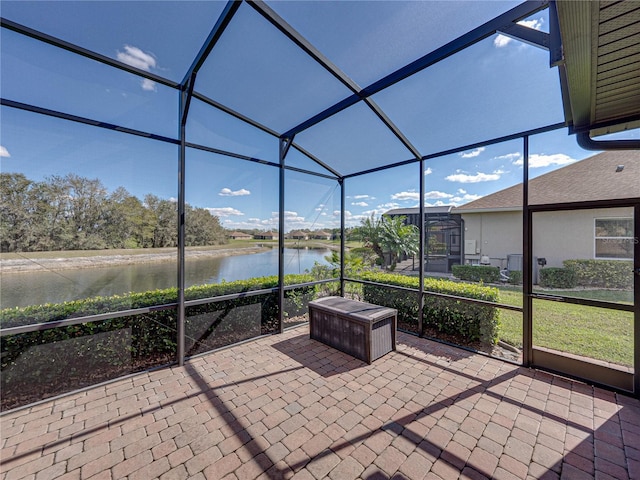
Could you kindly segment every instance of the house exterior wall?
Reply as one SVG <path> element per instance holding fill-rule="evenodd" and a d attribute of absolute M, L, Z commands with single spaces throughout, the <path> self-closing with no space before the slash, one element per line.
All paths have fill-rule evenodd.
<path fill-rule="evenodd" d="M 534 256 L 547 258 L 547 266 L 562 267 L 562 261 L 568 259 L 595 259 L 595 220 L 606 218 L 633 218 L 633 208 L 611 208 L 609 209 L 597 209 L 561 212 L 545 212 L 535 213 L 533 217 L 533 248 Z"/>
<path fill-rule="evenodd" d="M 595 259 L 595 219 L 606 218 L 633 218 L 633 208 L 610 208 L 608 209 L 597 209 L 533 213 L 533 256 L 537 258 L 544 257 L 547 262 L 546 267 L 562 267 L 562 261 L 569 259 Z M 477 263 L 483 255 L 489 256 L 491 265 L 503 268 L 507 266 L 506 259 L 508 254 L 522 254 L 522 212 L 518 211 L 501 212 L 463 213 L 465 246 L 465 263 Z M 476 254 L 468 253 L 469 242 L 475 240 Z"/>
<path fill-rule="evenodd" d="M 464 225 L 464 263 L 478 263 L 483 256 L 489 256 L 491 266 L 506 268 L 507 254 L 522 254 L 522 213 L 518 211 L 509 211 L 507 212 L 491 212 L 467 214 L 462 214 Z M 470 242 L 474 244 L 470 249 Z M 475 254 L 470 253 L 475 250 Z"/>

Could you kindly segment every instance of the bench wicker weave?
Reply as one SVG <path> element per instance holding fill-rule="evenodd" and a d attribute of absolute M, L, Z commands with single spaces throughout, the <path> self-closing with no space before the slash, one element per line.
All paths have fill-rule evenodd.
<path fill-rule="evenodd" d="M 368 303 L 337 297 L 326 297 L 309 302 L 310 338 L 321 342 L 371 364 L 375 360 L 396 349 L 397 310 Z"/>

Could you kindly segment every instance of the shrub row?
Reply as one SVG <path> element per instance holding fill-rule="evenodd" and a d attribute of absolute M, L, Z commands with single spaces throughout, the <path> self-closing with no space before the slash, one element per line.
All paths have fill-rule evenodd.
<path fill-rule="evenodd" d="M 10 408 L 107 380 L 125 374 L 173 362 L 177 352 L 177 309 L 173 307 L 143 314 L 121 317 L 40 331 L 4 336 L 1 340 L 1 399 L 3 408 Z M 227 345 L 262 334 L 274 333 L 278 328 L 276 292 L 187 307 L 185 317 L 186 355 L 192 355 Z M 69 318 L 175 303 L 177 296 L 176 288 L 96 298 L 55 304 L 0 310 L 0 324 L 5 328 L 27 324 L 53 322 Z M 278 286 L 277 276 L 191 287 L 184 292 L 186 300 L 206 298 Z M 287 315 L 294 316 L 306 312 L 306 304 L 316 296 L 315 286 L 304 286 L 285 292 Z M 312 281 L 309 275 L 292 275 L 285 278 L 287 285 Z"/>
<path fill-rule="evenodd" d="M 439 333 L 456 336 L 463 344 L 478 341 L 487 344 L 494 344 L 498 337 L 498 308 L 475 304 L 459 300 L 428 295 L 424 296 L 423 327 L 435 329 Z M 399 320 L 417 328 L 418 322 L 418 294 L 383 286 L 364 284 L 363 289 L 363 299 L 368 302 L 397 309 Z M 424 291 L 494 302 L 498 302 L 498 289 L 474 284 L 465 284 L 442 279 L 424 278 Z M 390 285 L 415 289 L 419 289 L 419 278 L 401 275 L 373 272 L 365 272 L 359 277 L 363 280 Z"/>
<path fill-rule="evenodd" d="M 455 277 L 461 280 L 478 282 L 481 281 L 485 283 L 497 283 L 500 279 L 500 271 L 498 267 L 479 265 L 452 265 L 452 272 Z"/>
<path fill-rule="evenodd" d="M 586 287 L 630 289 L 633 287 L 633 262 L 616 260 L 598 260 L 577 259 L 573 260 L 565 260 L 563 264 L 565 268 L 575 271 L 577 285 Z"/>
<path fill-rule="evenodd" d="M 522 284 L 522 271 L 518 270 L 510 270 L 508 274 L 508 283 L 514 285 L 518 285 Z"/>
<path fill-rule="evenodd" d="M 171 288 L 137 293 L 130 293 L 105 297 L 97 297 L 54 304 L 46 304 L 23 307 L 17 307 L 0 310 L 0 327 L 4 329 L 12 327 L 38 323 L 43 323 L 125 310 L 171 304 L 177 302 L 177 288 Z M 186 301 L 204 298 L 211 298 L 225 295 L 278 287 L 278 276 L 269 276 L 236 281 L 193 286 L 185 289 L 185 297 Z M 309 275 L 286 275 L 284 284 L 291 284 L 311 282 L 314 278 Z M 243 299 L 231 301 L 238 302 Z M 274 314 L 271 310 L 268 314 Z"/>
<path fill-rule="evenodd" d="M 573 288 L 577 286 L 576 275 L 574 270 L 569 268 L 548 267 L 540 269 L 539 274 L 539 286 L 546 288 Z"/>

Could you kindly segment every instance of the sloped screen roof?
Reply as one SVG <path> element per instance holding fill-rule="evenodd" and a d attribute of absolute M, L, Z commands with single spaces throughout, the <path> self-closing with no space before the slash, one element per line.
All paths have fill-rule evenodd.
<path fill-rule="evenodd" d="M 2 96 L 4 105 L 28 105 L 126 128 L 175 142 L 179 141 L 180 91 L 187 92 L 186 139 L 191 144 L 274 163 L 278 162 L 278 137 L 294 142 L 287 164 L 306 170 L 338 177 L 354 175 L 484 141 L 564 122 L 558 72 L 549 66 L 548 51 L 507 34 L 515 22 L 542 35 L 547 28 L 546 2 L 480 1 L 385 1 L 335 2 L 331 1 L 223 2 L 209 1 L 57 2 L 2 1 Z"/>

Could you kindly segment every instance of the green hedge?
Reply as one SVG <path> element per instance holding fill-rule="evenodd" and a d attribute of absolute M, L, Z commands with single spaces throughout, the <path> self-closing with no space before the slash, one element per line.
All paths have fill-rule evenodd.
<path fill-rule="evenodd" d="M 569 268 L 548 267 L 540 269 L 539 274 L 539 286 L 546 288 L 562 288 L 566 289 L 575 288 L 577 285 L 577 279 L 575 271 Z"/>
<path fill-rule="evenodd" d="M 0 325 L 2 329 L 30 324 L 50 322 L 105 313 L 177 303 L 177 288 L 170 288 L 139 293 L 132 293 L 102 297 L 97 297 L 54 304 L 48 304 L 11 308 L 0 310 Z M 278 276 L 269 276 L 229 282 L 193 286 L 185 289 L 185 297 L 186 301 L 204 298 L 211 298 L 225 295 L 278 287 Z M 315 280 L 309 275 L 285 275 L 285 284 L 307 283 Z M 271 310 L 278 307 L 271 306 Z M 243 301 L 240 299 L 233 302 Z"/>
<path fill-rule="evenodd" d="M 600 288 L 633 289 L 633 262 L 618 260 L 598 260 L 576 259 L 574 260 L 565 260 L 563 264 L 565 268 L 573 270 L 576 276 L 577 285 L 585 287 Z"/>
<path fill-rule="evenodd" d="M 487 283 L 498 283 L 500 280 L 500 271 L 498 267 L 479 265 L 452 265 L 452 272 L 455 277 L 461 280 L 478 282 L 481 281 Z"/>
<path fill-rule="evenodd" d="M 10 408 L 97 383 L 129 373 L 174 362 L 177 351 L 177 309 L 174 307 L 147 313 L 33 332 L 4 336 L 1 340 L 1 408 Z M 275 333 L 278 328 L 278 293 L 268 293 L 187 307 L 185 316 L 186 354 L 192 355 L 227 345 L 262 334 Z M 62 303 L 0 310 L 0 323 L 3 328 L 28 324 L 53 322 L 69 318 L 174 303 L 178 297 L 176 288 L 154 291 L 88 299 Z M 278 277 L 265 277 L 218 284 L 195 286 L 185 290 L 186 300 L 212 297 L 278 286 Z M 306 313 L 306 304 L 316 296 L 316 286 L 304 286 L 285 292 L 286 312 L 290 317 Z M 313 281 L 309 275 L 292 275 L 285 278 L 286 285 Z"/>
<path fill-rule="evenodd" d="M 431 328 L 441 333 L 455 336 L 461 343 L 470 343 L 478 341 L 487 344 L 494 344 L 498 337 L 498 309 L 494 307 L 474 304 L 462 301 L 428 295 L 424 296 L 423 325 L 425 329 Z M 382 286 L 363 284 L 363 299 L 368 302 L 398 309 L 399 321 L 411 326 L 417 331 L 418 319 L 418 294 Z M 465 284 L 442 279 L 425 278 L 424 285 L 425 291 L 495 302 L 498 302 L 498 289 L 474 284 Z M 360 276 L 361 280 L 415 289 L 419 289 L 419 281 L 417 277 L 374 272 L 366 272 Z"/>
<path fill-rule="evenodd" d="M 508 283 L 514 285 L 518 285 L 522 284 L 522 271 L 517 270 L 513 270 L 508 272 Z"/>

